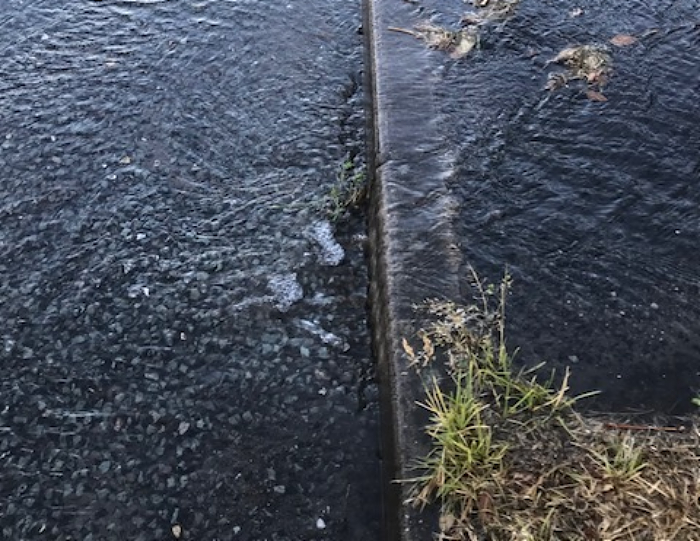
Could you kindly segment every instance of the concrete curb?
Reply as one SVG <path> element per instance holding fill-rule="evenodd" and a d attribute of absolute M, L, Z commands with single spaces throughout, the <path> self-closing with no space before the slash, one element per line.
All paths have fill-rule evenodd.
<path fill-rule="evenodd" d="M 384 481 L 385 539 L 393 541 L 430 540 L 438 525 L 435 511 L 419 512 L 406 503 L 409 487 L 395 481 L 416 475 L 410 466 L 429 449 L 423 429 L 427 418 L 415 402 L 424 398 L 424 390 L 414 370 L 409 367 L 401 345 L 403 338 L 411 339 L 422 324 L 412 305 L 431 297 L 458 299 L 460 255 L 455 243 L 451 222 L 455 208 L 445 184 L 451 170 L 437 125 L 439 117 L 435 107 L 432 68 L 436 53 L 428 51 L 409 36 L 387 30 L 391 26 L 410 28 L 418 22 L 411 3 L 398 0 L 365 0 L 366 72 L 371 103 L 370 154 L 370 214 L 369 218 L 372 332 L 381 390 L 381 415 Z"/>

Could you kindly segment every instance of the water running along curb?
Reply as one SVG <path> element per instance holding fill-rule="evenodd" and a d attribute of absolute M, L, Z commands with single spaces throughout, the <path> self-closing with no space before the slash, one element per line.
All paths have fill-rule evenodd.
<path fill-rule="evenodd" d="M 392 541 L 417 541 L 431 538 L 437 527 L 437 516 L 419 512 L 406 504 L 408 486 L 395 482 L 416 474 L 410 469 L 413 462 L 428 452 L 429 444 L 422 430 L 427 420 L 415 403 L 424 396 L 418 376 L 409 368 L 400 341 L 414 335 L 421 325 L 413 305 L 430 297 L 458 299 L 460 255 L 455 243 L 451 223 L 454 210 L 445 182 L 450 172 L 437 125 L 439 118 L 434 103 L 434 91 L 430 52 L 406 37 L 388 30 L 389 26 L 412 27 L 417 21 L 411 3 L 394 0 L 364 0 L 367 84 L 371 101 L 369 140 L 370 202 L 369 220 L 372 329 L 381 393 L 381 417 L 384 479 L 385 539 Z"/>

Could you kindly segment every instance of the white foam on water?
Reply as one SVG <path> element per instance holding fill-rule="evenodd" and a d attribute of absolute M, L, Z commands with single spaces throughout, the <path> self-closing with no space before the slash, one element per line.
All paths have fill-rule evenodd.
<path fill-rule="evenodd" d="M 296 302 L 303 298 L 303 290 L 297 279 L 296 273 L 288 273 L 284 274 L 277 274 L 273 275 L 269 278 L 267 286 L 274 296 L 274 304 L 279 310 L 285 312 Z"/>
<path fill-rule="evenodd" d="M 318 322 L 304 319 L 299 319 L 298 323 L 300 327 L 317 336 L 326 344 L 341 348 L 346 351 L 350 348 L 344 340 L 338 336 L 325 330 Z"/>
<path fill-rule="evenodd" d="M 344 259 L 345 255 L 344 249 L 334 238 L 331 225 L 328 221 L 317 221 L 312 224 L 309 232 L 312 239 L 316 241 L 321 246 L 321 259 L 323 263 L 332 266 L 336 266 Z"/>

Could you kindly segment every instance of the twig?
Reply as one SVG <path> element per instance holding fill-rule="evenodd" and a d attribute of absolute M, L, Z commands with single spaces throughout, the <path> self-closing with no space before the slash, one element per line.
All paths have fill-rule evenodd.
<path fill-rule="evenodd" d="M 388 27 L 389 32 L 390 31 L 402 33 L 410 35 L 416 38 L 420 38 L 421 36 L 419 33 L 411 30 L 397 27 Z"/>
<path fill-rule="evenodd" d="M 667 432 L 683 432 L 686 430 L 684 426 L 673 427 L 669 426 L 639 425 L 609 422 L 604 425 L 606 429 L 628 430 L 633 431 L 644 431 Z"/>

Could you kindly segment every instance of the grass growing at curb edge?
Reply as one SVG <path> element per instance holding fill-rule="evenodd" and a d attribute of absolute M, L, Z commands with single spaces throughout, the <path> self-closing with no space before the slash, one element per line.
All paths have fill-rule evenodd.
<path fill-rule="evenodd" d="M 439 540 L 553 541 L 600 540 L 690 540 L 700 538 L 700 470 L 699 466 L 700 434 L 693 428 L 624 424 L 578 414 L 573 408 L 581 397 L 568 396 L 568 371 L 559 385 L 554 386 L 554 378 L 541 383 L 535 375 L 541 366 L 528 370 L 515 370 L 512 353 L 506 347 L 505 303 L 511 283 L 507 275 L 498 287 L 485 284 L 473 273 L 476 303 L 467 307 L 444 301 L 427 301 L 423 307 L 432 316 L 432 323 L 417 334 L 421 347 L 415 349 L 405 338 L 403 344 L 407 357 L 420 373 L 438 357 L 445 360 L 449 379 L 445 383 L 425 376 L 426 398 L 420 405 L 431 414 L 426 431 L 432 442 L 432 451 L 418 462 L 416 477 L 405 480 L 414 487 L 412 502 L 421 507 L 437 500 L 441 510 Z"/>
<path fill-rule="evenodd" d="M 328 202 L 327 209 L 328 216 L 331 221 L 336 222 L 341 218 L 346 215 L 349 210 L 361 206 L 365 200 L 367 183 L 365 171 L 362 167 L 357 167 L 352 159 L 347 159 L 339 166 L 336 181 L 331 188 L 327 198 Z"/>

